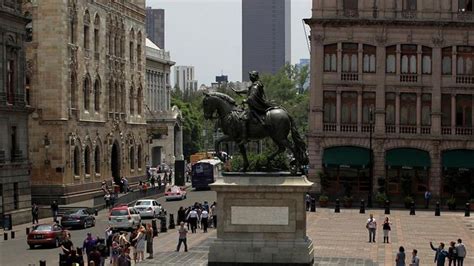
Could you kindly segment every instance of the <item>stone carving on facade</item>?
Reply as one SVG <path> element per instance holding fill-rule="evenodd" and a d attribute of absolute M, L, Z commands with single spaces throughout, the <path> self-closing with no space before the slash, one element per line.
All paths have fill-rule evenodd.
<path fill-rule="evenodd" d="M 466 30 L 464 36 L 463 41 L 465 45 L 469 45 L 469 32 L 470 31 Z"/>
<path fill-rule="evenodd" d="M 408 43 L 412 43 L 413 41 L 413 33 L 411 29 L 410 29 L 407 36 L 407 41 Z"/>
<path fill-rule="evenodd" d="M 442 47 L 444 44 L 444 40 L 443 36 L 437 35 L 438 36 L 433 36 L 432 41 L 435 47 Z"/>
<path fill-rule="evenodd" d="M 312 39 L 317 45 L 322 45 L 324 42 L 325 37 L 321 34 L 317 34 L 313 36 Z"/>

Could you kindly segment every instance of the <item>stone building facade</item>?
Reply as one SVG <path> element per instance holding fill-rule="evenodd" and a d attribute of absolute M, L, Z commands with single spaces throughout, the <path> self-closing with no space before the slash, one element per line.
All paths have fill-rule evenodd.
<path fill-rule="evenodd" d="M 159 48 L 154 43 L 147 39 L 146 56 L 146 82 L 147 86 L 146 95 L 146 103 L 147 107 L 146 114 L 146 118 L 148 127 L 149 143 L 149 157 L 147 163 L 152 167 L 156 167 L 164 163 L 170 166 L 174 165 L 175 160 L 182 159 L 183 155 L 181 120 L 182 120 L 181 113 L 177 106 L 171 106 L 170 68 L 176 63 L 171 61 L 169 52 Z"/>
<path fill-rule="evenodd" d="M 427 188 L 437 197 L 445 197 L 452 193 L 448 184 L 449 177 L 455 176 L 464 186 L 454 192 L 461 197 L 467 197 L 469 184 L 474 187 L 474 136 L 473 132 L 474 116 L 474 17 L 472 1 L 456 0 L 313 0 L 312 18 L 304 20 L 311 28 L 311 75 L 309 131 L 310 178 L 316 182 L 315 193 L 320 191 L 320 176 L 326 177 L 329 183 L 328 191 L 334 195 L 342 195 L 349 186 L 353 193 L 366 194 L 371 190 L 375 192 L 380 187 L 385 187 L 389 195 L 413 195 L 421 198 Z M 373 179 L 370 183 L 370 165 L 373 161 Z"/>
<path fill-rule="evenodd" d="M 30 221 L 31 192 L 30 187 L 30 165 L 28 159 L 28 97 L 25 93 L 25 54 L 24 43 L 27 39 L 26 27 L 29 21 L 22 12 L 21 3 L 14 1 L 0 0 L 0 7 L 0 221 L 4 214 L 11 214 L 13 223 L 16 224 Z"/>
<path fill-rule="evenodd" d="M 148 150 L 144 101 L 145 77 L 145 0 L 119 1 L 110 0 L 80 1 L 76 0 L 58 1 L 48 0 L 44 1 L 25 1 L 23 8 L 32 15 L 32 39 L 27 46 L 27 68 L 31 99 L 32 113 L 29 120 L 30 136 L 29 147 L 32 164 L 32 198 L 42 204 L 48 204 L 54 198 L 62 204 L 84 200 L 100 194 L 100 186 L 102 181 L 116 181 L 126 176 L 132 184 L 145 176 L 145 160 Z"/>

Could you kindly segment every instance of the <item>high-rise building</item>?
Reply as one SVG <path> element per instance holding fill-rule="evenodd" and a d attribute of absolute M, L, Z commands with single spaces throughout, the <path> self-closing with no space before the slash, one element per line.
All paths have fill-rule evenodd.
<path fill-rule="evenodd" d="M 145 159 L 148 155 L 148 139 L 144 109 L 145 67 L 145 0 L 117 1 L 108 1 L 105 6 L 102 1 L 69 0 L 65 1 L 46 0 L 42 1 L 23 1 L 23 11 L 32 15 L 32 39 L 27 44 L 27 64 L 30 70 L 26 74 L 26 80 L 29 80 L 31 113 L 29 121 L 29 152 L 32 163 L 31 172 L 32 198 L 36 202 L 42 204 L 50 204 L 53 198 L 61 204 L 66 204 L 92 198 L 104 194 L 100 190 L 101 183 L 105 181 L 110 185 L 112 180 L 118 183 L 121 177 L 127 177 L 131 185 L 146 177 Z"/>
<path fill-rule="evenodd" d="M 31 213 L 30 165 L 28 158 L 28 117 L 30 101 L 29 87 L 30 81 L 26 76 L 26 71 L 31 71 L 30 67 L 26 65 L 24 43 L 29 37 L 25 28 L 32 26 L 22 11 L 21 2 L 0 0 L 0 122 L 0 220 L 4 219 L 2 214 L 11 214 L 13 223 L 16 224 L 31 221 Z"/>
<path fill-rule="evenodd" d="M 147 7 L 146 12 L 146 29 L 147 37 L 155 44 L 161 49 L 165 49 L 165 9 L 154 9 L 150 7 Z"/>
<path fill-rule="evenodd" d="M 400 1 L 392 0 L 374 1 L 340 0 L 313 1 L 312 18 L 304 21 L 311 26 L 311 79 L 308 138 L 310 163 L 309 178 L 319 185 L 322 177 L 328 187 L 325 192 L 331 195 L 354 194 L 367 195 L 385 191 L 391 198 L 415 197 L 421 201 L 426 190 L 430 190 L 435 198 L 455 196 L 459 199 L 473 198 L 474 192 L 474 26 L 472 1 L 446 0 L 419 1 L 413 0 Z"/>
<path fill-rule="evenodd" d="M 307 90 L 308 90 L 310 83 L 310 74 L 309 76 L 310 70 L 310 59 L 306 58 L 302 59 L 300 59 L 298 64 L 295 65 L 295 66 L 299 72 L 300 71 L 303 67 L 307 67 L 308 69 L 308 73 L 307 77 L 302 85 L 302 87 L 299 87 L 298 90 L 301 93 Z M 299 86 L 300 86 L 300 84 L 296 84 Z"/>
<path fill-rule="evenodd" d="M 248 72 L 255 70 L 261 73 L 274 74 L 278 72 L 285 64 L 291 60 L 291 41 L 290 18 L 291 14 L 290 5 L 290 0 L 242 0 L 242 81 L 249 81 Z"/>
<path fill-rule="evenodd" d="M 199 81 L 195 80 L 195 75 L 194 66 L 175 66 L 174 69 L 174 88 L 177 88 L 183 92 L 196 92 L 198 88 L 198 82 Z"/>

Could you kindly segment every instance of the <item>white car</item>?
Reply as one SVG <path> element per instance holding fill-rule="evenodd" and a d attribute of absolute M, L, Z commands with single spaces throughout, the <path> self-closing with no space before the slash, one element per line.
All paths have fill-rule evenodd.
<path fill-rule="evenodd" d="M 137 201 L 134 206 L 135 210 L 139 212 L 140 216 L 143 218 L 147 217 L 154 218 L 158 216 L 162 210 L 162 206 L 156 200 L 148 199 L 143 199 Z"/>
<path fill-rule="evenodd" d="M 122 205 L 113 208 L 110 212 L 109 219 L 109 225 L 115 229 L 134 229 L 138 228 L 141 224 L 141 218 L 139 213 L 133 207 L 129 207 L 126 205 Z"/>
<path fill-rule="evenodd" d="M 166 201 L 173 200 L 181 200 L 186 199 L 186 190 L 183 190 L 185 189 L 178 186 L 173 186 L 169 188 L 168 188 L 165 193 L 165 197 Z"/>

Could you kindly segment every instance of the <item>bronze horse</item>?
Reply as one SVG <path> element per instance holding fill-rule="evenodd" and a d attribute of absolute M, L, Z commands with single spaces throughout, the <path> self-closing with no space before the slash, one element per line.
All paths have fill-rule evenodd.
<path fill-rule="evenodd" d="M 308 158 L 306 150 L 306 145 L 298 132 L 294 121 L 287 111 L 280 107 L 273 107 L 268 109 L 263 118 L 264 125 L 252 118 L 249 122 L 247 136 L 247 140 L 259 140 L 269 136 L 276 145 L 279 148 L 267 158 L 267 164 L 273 160 L 277 155 L 288 149 L 292 152 L 294 159 L 291 163 L 293 173 L 301 169 L 301 167 L 308 164 Z M 248 170 L 249 164 L 246 152 L 246 148 L 242 137 L 243 123 L 246 123 L 241 118 L 243 114 L 244 110 L 238 106 L 233 98 L 225 94 L 217 92 L 208 93 L 204 91 L 203 107 L 205 119 L 213 119 L 217 112 L 218 124 L 225 135 L 215 141 L 215 150 L 218 151 L 220 143 L 224 141 L 232 141 L 237 142 L 244 161 L 243 168 L 244 172 Z M 290 132 L 292 137 L 293 144 L 287 139 Z"/>

